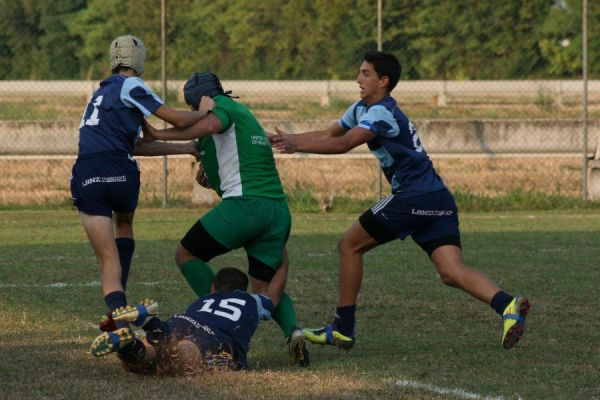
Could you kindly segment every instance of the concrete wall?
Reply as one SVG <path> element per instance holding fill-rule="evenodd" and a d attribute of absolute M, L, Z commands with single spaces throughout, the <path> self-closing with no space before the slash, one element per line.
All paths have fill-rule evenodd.
<path fill-rule="evenodd" d="M 491 120 L 487 121 L 455 120 L 414 120 L 427 153 L 433 154 L 461 154 L 484 155 L 519 154 L 562 153 L 581 154 L 583 147 L 583 137 L 581 121 L 575 120 Z M 30 122 L 0 121 L 0 155 L 63 155 L 76 154 L 78 139 L 78 122 Z M 305 121 L 299 122 L 275 120 L 263 120 L 266 131 L 273 131 L 274 126 L 279 126 L 290 132 L 299 132 L 326 127 L 334 121 Z M 596 151 L 600 134 L 600 120 L 590 121 L 588 147 L 591 157 Z M 367 152 L 367 147 L 363 146 L 355 152 Z"/>

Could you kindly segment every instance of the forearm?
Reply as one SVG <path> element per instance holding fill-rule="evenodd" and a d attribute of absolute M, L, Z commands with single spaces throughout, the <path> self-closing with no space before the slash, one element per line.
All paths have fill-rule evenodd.
<path fill-rule="evenodd" d="M 199 136 L 192 127 L 182 128 L 173 127 L 155 131 L 153 135 L 156 139 L 166 141 L 180 141 L 197 139 Z"/>
<path fill-rule="evenodd" d="M 296 152 L 300 152 L 320 154 L 342 154 L 347 152 L 352 148 L 348 146 L 347 141 L 342 137 L 325 136 L 319 135 L 300 134 L 298 135 L 293 135 L 293 140 L 294 138 Z"/>
<path fill-rule="evenodd" d="M 186 128 L 191 126 L 201 119 L 206 116 L 208 110 L 188 111 L 183 111 L 174 109 L 166 105 L 161 105 L 154 113 L 157 117 L 163 120 L 176 127 L 181 128 Z"/>
<path fill-rule="evenodd" d="M 134 155 L 139 156 L 156 156 L 173 155 L 188 154 L 193 155 L 195 152 L 195 141 L 190 141 L 186 143 L 170 143 L 158 141 L 148 142 L 143 142 L 139 141 L 134 148 Z"/>
<path fill-rule="evenodd" d="M 199 120 L 207 115 L 207 112 L 203 111 L 176 111 L 177 115 L 176 121 L 174 121 L 173 125 L 178 128 L 186 128 L 191 126 Z"/>

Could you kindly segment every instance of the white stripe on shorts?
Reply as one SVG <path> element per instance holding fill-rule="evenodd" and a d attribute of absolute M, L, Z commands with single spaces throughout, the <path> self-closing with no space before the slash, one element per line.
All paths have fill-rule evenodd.
<path fill-rule="evenodd" d="M 393 194 L 381 200 L 371 208 L 371 211 L 375 214 L 382 210 L 393 198 Z"/>

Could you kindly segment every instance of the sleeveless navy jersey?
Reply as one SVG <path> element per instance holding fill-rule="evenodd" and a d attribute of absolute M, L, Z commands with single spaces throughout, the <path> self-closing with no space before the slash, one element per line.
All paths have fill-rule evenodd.
<path fill-rule="evenodd" d="M 392 191 L 397 197 L 406 198 L 444 189 L 445 185 L 442 180 L 436 173 L 431 162 L 420 141 L 416 128 L 399 108 L 394 98 L 387 96 L 377 103 L 369 106 L 362 99 L 349 107 L 343 116 L 338 122 L 343 128 L 350 129 L 357 126 L 369 130 L 377 136 L 367 143 L 369 149 L 377 158 L 386 178 L 391 185 Z"/>
<path fill-rule="evenodd" d="M 242 367 L 246 367 L 250 340 L 257 328 L 260 320 L 270 320 L 273 309 L 273 303 L 269 298 L 264 296 L 240 291 L 233 292 L 223 292 L 210 294 L 198 300 L 188 307 L 184 316 L 210 328 L 222 342 L 230 344 L 234 351 L 234 356 Z"/>
<path fill-rule="evenodd" d="M 85 110 L 80 124 L 79 139 L 79 155 L 102 152 L 124 152 L 132 155 L 134 146 L 141 129 L 143 118 L 152 114 L 163 104 L 160 98 L 149 89 L 139 77 L 126 77 L 116 74 L 102 81 L 99 88 L 92 96 Z"/>

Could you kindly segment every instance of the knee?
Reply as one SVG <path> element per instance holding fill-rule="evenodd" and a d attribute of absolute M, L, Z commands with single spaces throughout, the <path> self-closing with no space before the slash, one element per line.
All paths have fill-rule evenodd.
<path fill-rule="evenodd" d="M 444 268 L 439 268 L 438 273 L 440 278 L 443 283 L 449 286 L 456 287 L 460 286 L 461 270 L 460 266 L 451 266 Z"/>
<path fill-rule="evenodd" d="M 348 239 L 346 237 L 342 237 L 339 241 L 337 245 L 338 253 L 342 255 L 343 254 L 350 254 L 359 253 L 360 251 L 358 246 L 357 246 Z"/>
<path fill-rule="evenodd" d="M 252 292 L 257 293 L 262 293 L 266 291 L 268 286 L 268 282 L 263 281 L 252 277 L 250 277 L 250 284 Z"/>
<path fill-rule="evenodd" d="M 178 266 L 180 266 L 191 259 L 195 258 L 191 253 L 180 244 L 178 244 L 175 251 L 175 260 Z"/>
<path fill-rule="evenodd" d="M 127 214 L 115 213 L 114 216 L 115 226 L 119 229 L 125 228 L 131 226 L 133 223 L 133 214 Z"/>
<path fill-rule="evenodd" d="M 452 287 L 456 286 L 457 281 L 456 280 L 454 275 L 450 273 L 439 271 L 439 276 L 442 282 L 447 285 Z"/>

